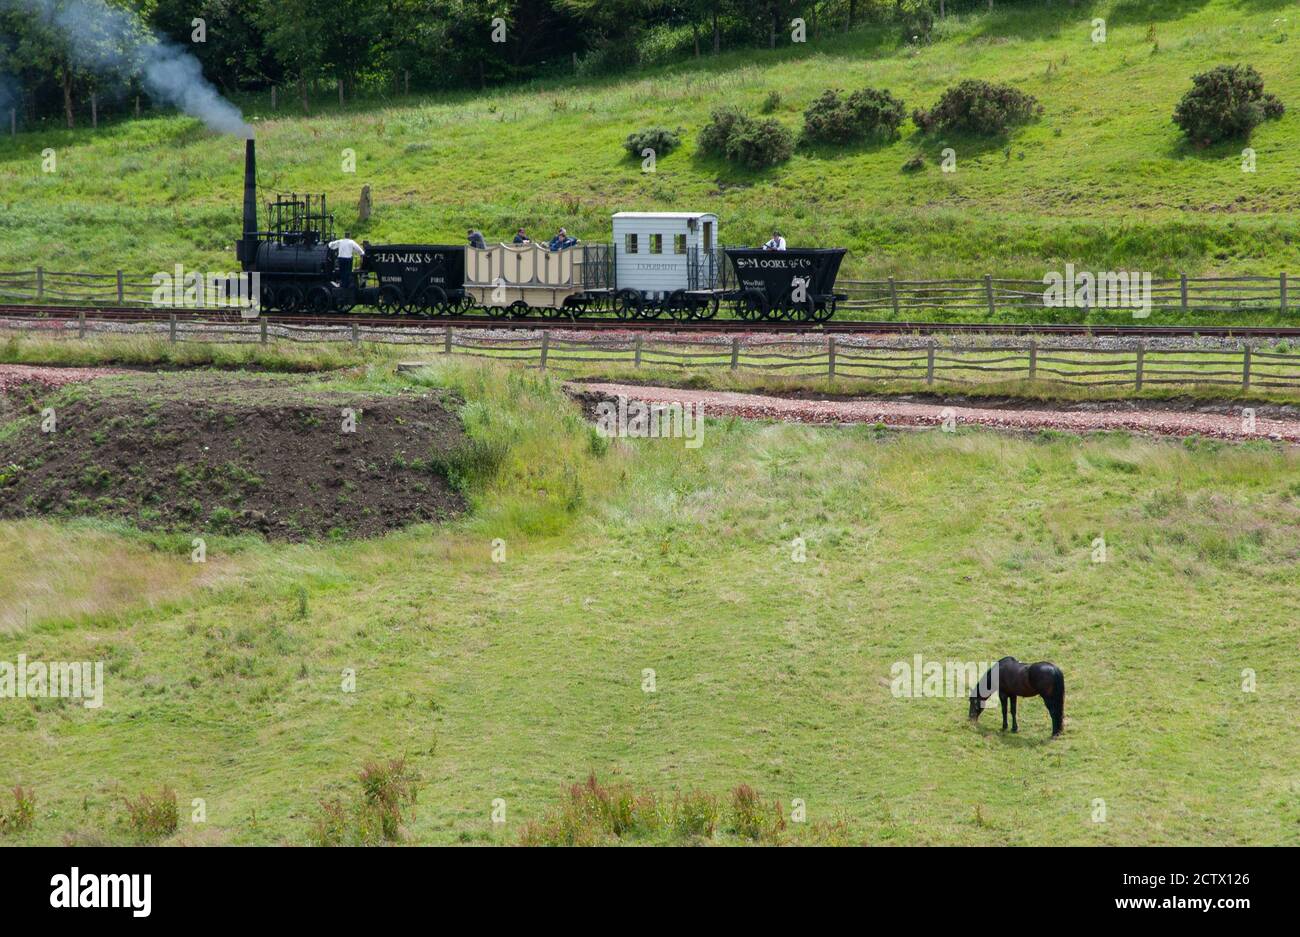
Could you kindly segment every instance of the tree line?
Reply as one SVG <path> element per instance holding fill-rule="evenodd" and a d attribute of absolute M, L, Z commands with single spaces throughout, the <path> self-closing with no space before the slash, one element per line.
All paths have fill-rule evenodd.
<path fill-rule="evenodd" d="M 992 6 L 992 0 L 0 0 L 0 119 L 13 107 L 21 122 L 56 117 L 70 127 L 87 117 L 149 104 L 149 93 L 132 70 L 131 42 L 158 40 L 184 49 L 197 58 L 207 79 L 228 96 L 274 88 L 306 111 L 322 87 L 343 99 L 362 94 L 480 88 L 566 74 L 595 75 L 741 48 L 774 48 L 792 43 L 791 20 L 802 18 L 808 41 L 868 22 L 896 22 L 907 32 L 927 31 L 935 16 Z M 130 23 L 130 36 L 100 26 L 106 10 Z"/>

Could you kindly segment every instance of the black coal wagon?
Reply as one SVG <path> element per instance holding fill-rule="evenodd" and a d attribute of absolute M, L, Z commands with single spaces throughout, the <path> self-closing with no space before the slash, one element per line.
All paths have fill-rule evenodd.
<path fill-rule="evenodd" d="M 459 246 L 416 244 L 396 244 L 392 245 L 367 245 L 361 269 L 367 274 L 367 290 L 362 290 L 362 301 L 374 305 L 383 313 L 405 313 L 428 315 L 464 312 L 471 303 L 464 289 L 465 263 L 465 247 Z"/>
<path fill-rule="evenodd" d="M 847 249 L 839 248 L 774 251 L 755 248 L 723 248 L 735 272 L 737 286 L 726 294 L 736 316 L 748 320 L 767 320 L 786 319 L 821 322 L 833 317 L 837 302 L 848 296 L 834 292 L 835 280 Z"/>

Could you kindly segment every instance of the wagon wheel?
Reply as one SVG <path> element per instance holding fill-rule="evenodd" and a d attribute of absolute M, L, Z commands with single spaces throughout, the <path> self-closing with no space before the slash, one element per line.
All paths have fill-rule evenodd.
<path fill-rule="evenodd" d="M 276 303 L 276 293 L 274 288 L 269 285 L 264 285 L 260 292 L 260 300 L 261 310 L 267 312 L 273 311 L 277 308 Z"/>
<path fill-rule="evenodd" d="M 819 322 L 823 322 L 827 321 L 833 317 L 835 313 L 837 305 L 837 301 L 833 295 L 828 300 L 817 302 L 815 310 L 811 317 L 813 321 Z"/>
<path fill-rule="evenodd" d="M 494 305 L 488 305 L 485 309 L 489 317 L 495 319 L 502 319 L 506 317 L 509 312 L 509 308 L 504 306 Z"/>
<path fill-rule="evenodd" d="M 639 292 L 629 289 L 620 291 L 613 297 L 613 311 L 618 318 L 624 320 L 639 317 L 642 304 L 642 298 Z"/>
<path fill-rule="evenodd" d="M 375 305 L 382 315 L 397 315 L 403 311 L 404 305 L 402 293 L 397 287 L 389 285 L 381 288 Z"/>
<path fill-rule="evenodd" d="M 334 306 L 333 298 L 329 289 L 323 286 L 315 286 L 308 290 L 305 299 L 305 309 L 309 312 L 316 315 L 322 315 L 329 312 Z"/>
<path fill-rule="evenodd" d="M 474 308 L 475 304 L 473 296 L 463 291 L 458 297 L 454 297 L 449 300 L 446 308 L 449 315 L 464 315 L 470 312 Z"/>
<path fill-rule="evenodd" d="M 747 321 L 755 321 L 766 318 L 769 314 L 770 308 L 767 297 L 762 291 L 750 289 L 744 292 L 735 304 L 734 311 L 738 318 Z"/>
<path fill-rule="evenodd" d="M 523 318 L 529 315 L 531 308 L 528 303 L 522 300 L 517 300 L 509 306 L 507 311 L 512 318 Z"/>
<path fill-rule="evenodd" d="M 720 302 L 719 298 L 716 294 L 710 297 L 697 300 L 692 313 L 693 318 L 700 320 L 706 320 L 714 318 L 719 310 Z"/>
<path fill-rule="evenodd" d="M 425 317 L 439 314 L 441 309 L 447 303 L 447 297 L 445 292 L 439 285 L 430 283 L 424 286 L 417 292 L 416 297 L 411 306 L 411 310 L 416 316 Z"/>
<path fill-rule="evenodd" d="M 666 305 L 664 301 L 653 301 L 642 303 L 639 317 L 646 320 L 658 319 L 665 312 Z"/>
<path fill-rule="evenodd" d="M 794 300 L 792 295 L 782 303 L 783 318 L 795 320 L 812 322 L 816 320 L 817 303 L 811 295 L 805 293 L 805 298 L 801 301 Z"/>
<path fill-rule="evenodd" d="M 672 319 L 680 321 L 694 318 L 695 301 L 687 295 L 685 290 L 677 289 L 670 294 L 666 301 L 667 310 Z"/>
<path fill-rule="evenodd" d="M 575 295 L 565 299 L 563 306 L 563 310 L 570 318 L 575 319 L 580 317 L 588 311 L 588 304 L 586 299 Z"/>
<path fill-rule="evenodd" d="M 282 286 L 276 293 L 276 306 L 283 312 L 290 313 L 298 311 L 302 305 L 303 297 L 302 291 L 297 286 Z"/>

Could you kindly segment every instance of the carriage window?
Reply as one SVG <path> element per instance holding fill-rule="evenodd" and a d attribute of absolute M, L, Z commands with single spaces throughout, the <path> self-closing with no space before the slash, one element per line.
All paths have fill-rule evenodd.
<path fill-rule="evenodd" d="M 632 254 L 636 254 L 638 251 L 638 242 L 637 244 L 638 235 L 634 233 L 625 234 L 625 253 Z"/>
<path fill-rule="evenodd" d="M 703 247 L 705 251 L 711 251 L 713 248 L 713 224 L 710 220 L 703 223 Z"/>
<path fill-rule="evenodd" d="M 650 245 L 649 252 L 652 254 L 662 254 L 662 234 L 650 234 Z"/>
<path fill-rule="evenodd" d="M 676 234 L 674 237 L 674 254 L 686 254 L 686 234 Z"/>

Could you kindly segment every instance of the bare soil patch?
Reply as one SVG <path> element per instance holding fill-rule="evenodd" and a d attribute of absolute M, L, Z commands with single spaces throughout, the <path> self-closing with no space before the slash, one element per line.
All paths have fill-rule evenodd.
<path fill-rule="evenodd" d="M 419 522 L 445 520 L 465 510 L 464 498 L 446 478 L 445 459 L 465 441 L 451 402 L 434 393 L 368 396 L 336 392 L 305 394 L 292 381 L 218 378 L 179 381 L 150 376 L 98 384 L 67 397 L 36 399 L 26 384 L 1 419 L 21 421 L 0 427 L 0 517 L 99 515 L 124 519 L 141 528 L 217 533 L 256 532 L 274 539 L 301 540 L 325 536 L 365 537 Z M 55 403 L 56 431 L 42 432 L 41 408 Z M 347 423 L 346 409 L 355 413 L 354 428 Z"/>

